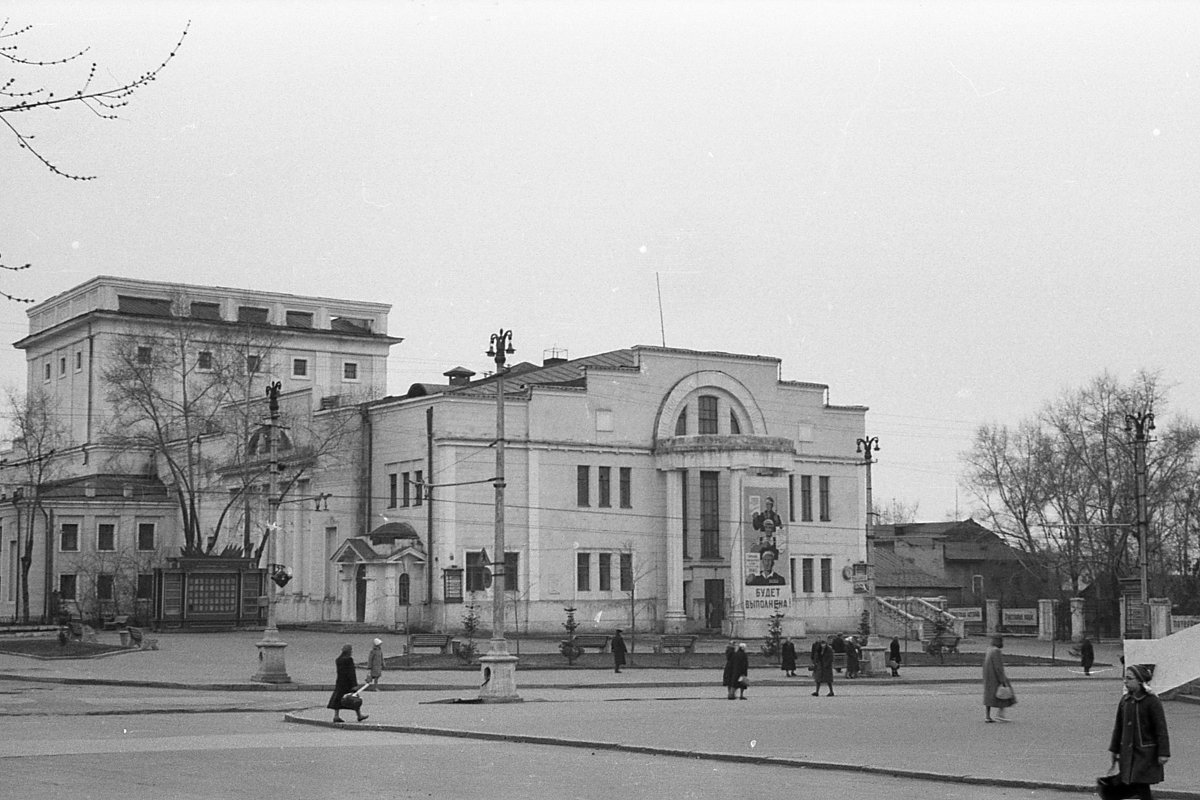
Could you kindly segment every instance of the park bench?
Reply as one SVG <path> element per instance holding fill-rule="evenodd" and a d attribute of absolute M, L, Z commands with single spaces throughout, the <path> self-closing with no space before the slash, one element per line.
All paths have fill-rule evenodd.
<path fill-rule="evenodd" d="M 419 647 L 428 648 L 437 648 L 442 654 L 446 654 L 449 650 L 453 636 L 449 634 L 423 633 L 415 633 L 409 635 L 409 645 L 410 651 Z"/>
<path fill-rule="evenodd" d="M 128 626 L 127 628 L 132 646 L 142 650 L 158 650 L 158 639 L 146 637 L 142 628 L 132 626 Z"/>
<path fill-rule="evenodd" d="M 92 627 L 81 622 L 71 621 L 67 626 L 70 639 L 76 640 L 81 642 L 96 643 L 97 639 L 96 632 Z"/>
<path fill-rule="evenodd" d="M 694 648 L 695 642 L 698 637 L 694 635 L 676 634 L 665 634 L 661 638 L 656 647 L 656 652 L 662 653 L 667 651 L 694 652 Z"/>
<path fill-rule="evenodd" d="M 574 637 L 575 645 L 581 649 L 594 648 L 602 653 L 607 651 L 611 637 L 603 634 L 579 634 Z"/>

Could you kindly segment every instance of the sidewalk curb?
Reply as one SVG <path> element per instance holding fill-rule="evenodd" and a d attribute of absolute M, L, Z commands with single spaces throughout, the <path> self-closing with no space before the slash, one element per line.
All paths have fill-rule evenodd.
<path fill-rule="evenodd" d="M 448 737 L 635 753 L 656 756 L 768 766 L 776 766 L 854 772 L 936 782 L 1037 790 L 1042 789 L 1091 794 L 1095 793 L 1095 785 L 1073 784 L 964 775 L 952 775 L 923 770 L 910 770 L 849 763 L 766 756 L 743 755 L 595 741 L 543 736 L 445 729 L 411 725 L 348 722 L 340 723 L 305 718 L 288 712 L 284 717 L 285 722 L 320 727 Z M 1178 800 L 1200 800 L 1200 792 L 1155 789 L 1156 797 Z"/>

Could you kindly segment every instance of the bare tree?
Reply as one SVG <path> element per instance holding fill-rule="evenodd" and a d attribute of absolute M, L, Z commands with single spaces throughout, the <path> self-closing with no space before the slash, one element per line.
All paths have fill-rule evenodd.
<path fill-rule="evenodd" d="M 11 482 L 15 484 L 11 498 L 16 518 L 17 557 L 19 561 L 16 613 L 23 623 L 30 619 L 29 575 L 32 564 L 37 523 L 41 518 L 47 548 L 52 546 L 52 533 L 49 528 L 49 515 L 45 506 L 46 491 L 49 484 L 61 475 L 64 452 L 68 442 L 68 431 L 51 396 L 39 389 L 33 389 L 24 395 L 9 392 L 8 403 L 12 429 L 14 459 L 4 466 L 15 471 Z"/>

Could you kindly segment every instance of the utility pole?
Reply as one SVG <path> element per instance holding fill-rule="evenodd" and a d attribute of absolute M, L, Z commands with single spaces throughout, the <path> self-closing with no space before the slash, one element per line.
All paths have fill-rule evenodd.
<path fill-rule="evenodd" d="M 1147 432 L 1155 429 L 1153 412 L 1149 410 L 1125 415 L 1125 432 L 1134 434 L 1137 527 L 1139 546 L 1141 620 L 1142 638 L 1149 639 L 1151 635 L 1150 624 L 1148 574 L 1148 531 L 1149 525 L 1147 505 L 1146 460 Z"/>
<path fill-rule="evenodd" d="M 278 515 L 281 498 L 276 496 L 276 479 L 279 469 L 278 455 L 279 421 L 279 394 L 282 384 L 277 380 L 266 388 L 269 405 L 269 417 L 263 428 L 269 446 L 268 491 L 269 519 L 267 535 L 267 578 L 266 585 L 267 623 L 263 639 L 256 644 L 259 649 L 259 669 L 252 679 L 259 682 L 279 684 L 292 682 L 286 670 L 284 650 L 288 645 L 279 639 L 276 621 L 275 601 L 276 585 L 283 587 L 291 578 L 290 571 L 283 565 L 275 563 L 276 539 L 279 530 Z"/>
<path fill-rule="evenodd" d="M 515 352 L 511 342 L 511 330 L 501 329 L 490 337 L 491 344 L 486 354 L 493 358 L 496 368 L 496 457 L 495 498 L 495 523 L 493 569 L 493 630 L 489 652 L 480 657 L 482 676 L 480 699 L 485 702 L 518 702 L 521 698 L 517 695 L 515 674 L 517 658 L 509 653 L 505 636 L 505 615 L 504 594 L 508 578 L 506 574 L 504 501 L 505 479 L 504 380 L 506 369 L 506 356 Z"/>
<path fill-rule="evenodd" d="M 865 526 L 866 548 L 866 558 L 868 566 L 868 595 L 875 596 L 875 577 L 873 571 L 873 515 L 872 468 L 873 461 L 872 452 L 879 452 L 878 437 L 872 436 L 856 439 L 856 453 L 862 453 L 866 480 L 865 487 L 866 513 Z"/>

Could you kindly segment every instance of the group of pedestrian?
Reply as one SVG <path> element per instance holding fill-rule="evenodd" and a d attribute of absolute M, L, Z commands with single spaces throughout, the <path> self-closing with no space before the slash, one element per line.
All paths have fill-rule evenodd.
<path fill-rule="evenodd" d="M 384 662 L 381 639 L 375 638 L 367 660 L 368 678 L 367 682 L 360 686 L 357 680 L 356 668 L 353 657 L 353 649 L 351 644 L 344 644 L 339 655 L 335 660 L 335 686 L 326 708 L 333 710 L 333 723 L 344 723 L 340 713 L 344 710 L 354 710 L 358 722 L 366 720 L 369 715 L 361 713 L 362 702 L 361 693 L 366 690 L 378 691 L 378 684 L 383 672 Z"/>
<path fill-rule="evenodd" d="M 726 661 L 723 673 L 723 684 L 727 690 L 727 699 L 746 699 L 745 692 L 749 685 L 748 671 L 750 666 L 745 642 L 737 643 L 730 641 L 726 648 L 725 655 Z"/>

